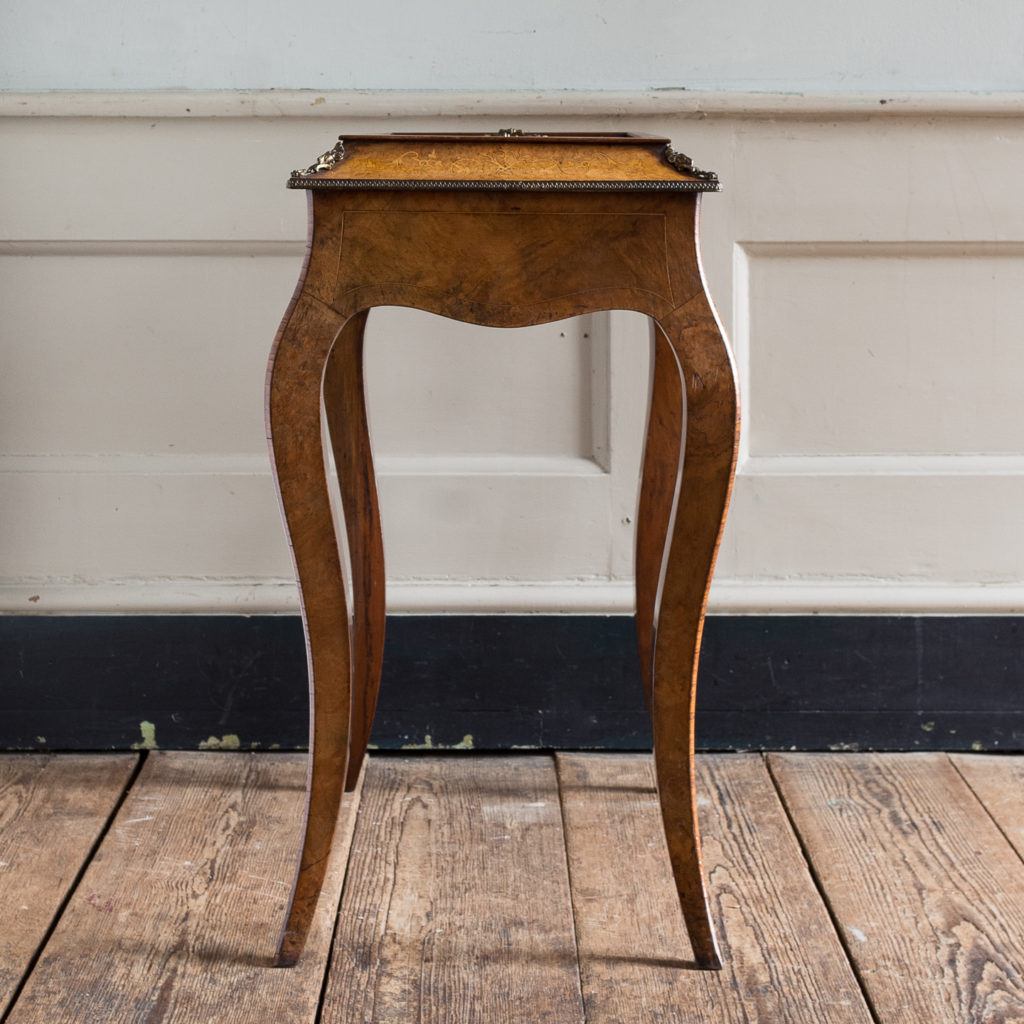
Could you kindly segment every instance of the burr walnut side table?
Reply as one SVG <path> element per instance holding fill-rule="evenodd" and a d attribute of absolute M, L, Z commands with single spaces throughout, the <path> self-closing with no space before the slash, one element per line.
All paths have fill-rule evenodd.
<path fill-rule="evenodd" d="M 354 787 L 367 745 L 380 679 L 385 615 L 383 549 L 363 391 L 363 335 L 369 309 L 383 305 L 408 306 L 475 324 L 513 328 L 611 309 L 638 310 L 654 321 L 653 377 L 637 519 L 636 620 L 642 673 L 653 723 L 655 769 L 668 849 L 695 960 L 702 968 L 720 966 L 702 869 L 694 787 L 693 724 L 696 674 L 706 598 L 732 482 L 739 425 L 735 375 L 729 348 L 706 292 L 698 253 L 699 196 L 719 188 L 715 174 L 698 170 L 664 138 L 592 133 L 530 134 L 509 130 L 490 134 L 347 136 L 287 184 L 310 195 L 309 241 L 303 271 L 276 340 L 268 368 L 267 421 L 277 484 L 299 585 L 307 645 L 311 698 L 310 772 L 303 848 L 276 961 L 285 967 L 300 956 L 323 880 L 344 787 Z M 321 402 L 337 469 L 348 555 L 337 544 L 325 474 Z"/>

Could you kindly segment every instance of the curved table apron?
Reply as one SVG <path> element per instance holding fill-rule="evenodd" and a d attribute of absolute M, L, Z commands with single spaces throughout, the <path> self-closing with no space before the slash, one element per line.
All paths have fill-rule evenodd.
<path fill-rule="evenodd" d="M 367 312 L 376 305 L 408 306 L 487 327 L 522 327 L 615 308 L 638 311 L 655 321 L 653 373 L 637 522 L 636 593 L 638 648 L 653 726 L 657 786 L 672 867 L 695 959 L 703 968 L 720 966 L 701 861 L 693 769 L 695 684 L 705 605 L 734 472 L 739 412 L 731 354 L 705 290 L 697 245 L 699 193 L 518 193 L 346 191 L 310 193 L 310 240 L 301 277 L 272 350 L 267 381 L 267 423 L 278 490 L 299 584 L 307 647 L 311 698 L 310 774 L 302 853 L 276 960 L 281 966 L 295 963 L 302 950 L 326 869 L 343 790 L 354 786 L 364 759 L 379 688 L 385 621 L 383 546 L 364 396 L 363 345 Z M 349 558 L 341 564 L 325 472 L 320 402 L 325 409 L 341 495 Z M 346 576 L 351 584 L 353 608 L 347 608 Z"/>

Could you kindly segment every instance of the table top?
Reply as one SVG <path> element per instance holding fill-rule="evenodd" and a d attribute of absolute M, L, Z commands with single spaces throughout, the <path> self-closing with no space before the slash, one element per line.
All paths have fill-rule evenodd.
<path fill-rule="evenodd" d="M 513 128 L 491 133 L 346 135 L 304 170 L 293 171 L 287 187 L 301 189 L 448 189 L 552 191 L 720 191 L 717 174 L 694 167 L 690 158 L 675 150 L 667 138 L 621 133 L 526 133 Z"/>

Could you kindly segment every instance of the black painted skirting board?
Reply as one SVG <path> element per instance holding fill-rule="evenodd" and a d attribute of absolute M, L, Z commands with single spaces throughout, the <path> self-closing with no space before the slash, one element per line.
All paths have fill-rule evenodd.
<path fill-rule="evenodd" d="M 709 618 L 706 626 L 698 707 L 698 746 L 704 749 L 1024 750 L 1024 617 L 721 616 Z M 302 748 L 307 740 L 306 664 L 300 621 L 290 616 L 196 616 L 24 617 L 0 617 L 0 748 L 57 750 L 159 748 Z M 424 616 L 390 618 L 381 699 L 373 739 L 380 748 L 649 748 L 650 734 L 636 661 L 632 618 L 591 616 Z"/>

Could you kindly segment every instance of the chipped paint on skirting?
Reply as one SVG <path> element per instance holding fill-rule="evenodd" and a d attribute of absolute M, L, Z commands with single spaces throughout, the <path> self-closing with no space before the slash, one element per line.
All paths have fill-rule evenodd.
<path fill-rule="evenodd" d="M 140 724 L 141 741 L 130 744 L 132 750 L 152 750 L 159 749 L 156 740 L 155 723 L 143 720 Z"/>
<path fill-rule="evenodd" d="M 240 737 L 236 734 L 227 734 L 219 738 L 215 736 L 211 736 L 207 739 L 200 742 L 198 746 L 200 750 L 236 750 L 240 749 Z"/>
<path fill-rule="evenodd" d="M 431 734 L 426 734 L 425 739 L 423 743 L 413 743 L 403 744 L 400 749 L 407 750 L 470 750 L 474 749 L 474 740 L 472 734 L 465 734 L 462 740 L 455 744 L 434 744 Z"/>

